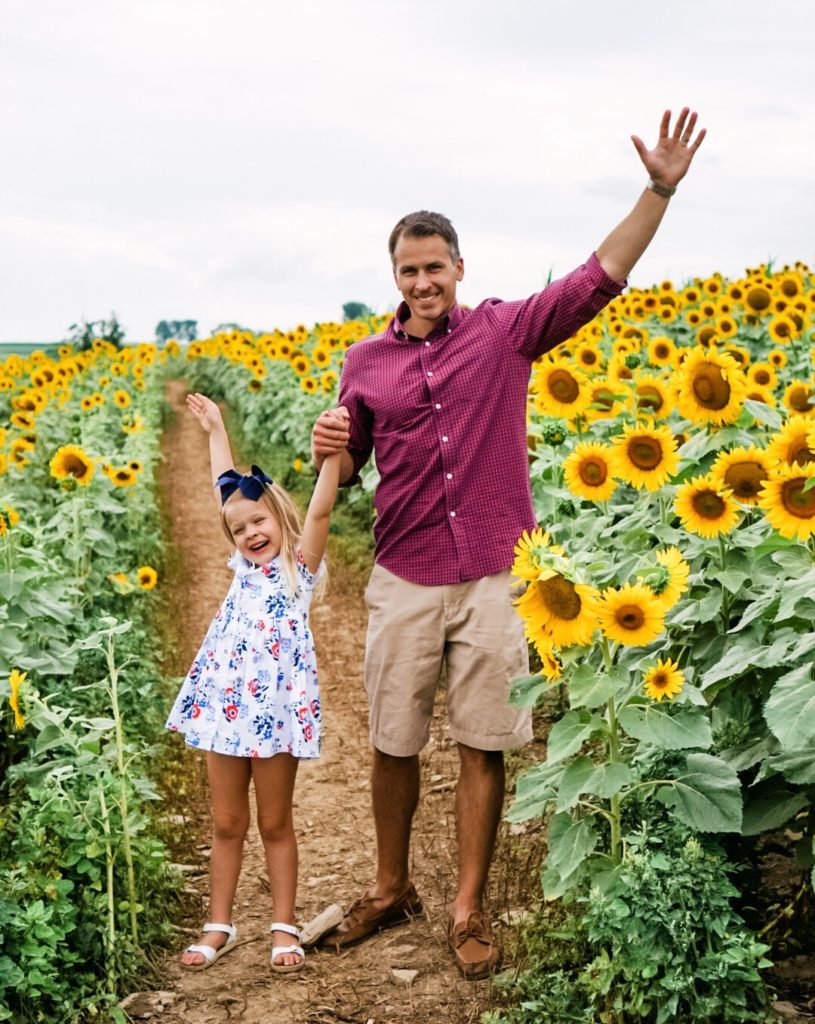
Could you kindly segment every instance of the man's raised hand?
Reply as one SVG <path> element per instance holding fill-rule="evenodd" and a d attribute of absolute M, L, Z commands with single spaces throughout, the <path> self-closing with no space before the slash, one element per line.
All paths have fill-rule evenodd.
<path fill-rule="evenodd" d="M 632 141 L 651 179 L 656 183 L 674 188 L 687 172 L 694 156 L 705 136 L 707 129 L 701 128 L 693 139 L 693 135 L 697 120 L 697 112 L 690 112 L 689 107 L 683 107 L 676 121 L 673 131 L 670 132 L 671 111 L 666 109 L 662 117 L 657 144 L 650 151 L 639 136 L 632 136 Z"/>

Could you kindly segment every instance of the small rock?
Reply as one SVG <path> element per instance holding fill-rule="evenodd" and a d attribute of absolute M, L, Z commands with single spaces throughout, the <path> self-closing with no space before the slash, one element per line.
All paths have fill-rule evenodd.
<path fill-rule="evenodd" d="M 797 1022 L 803 1019 L 794 1005 L 787 1001 L 779 1001 L 772 1004 L 773 1010 L 780 1015 L 783 1019 L 788 1021 Z"/>
<path fill-rule="evenodd" d="M 532 911 L 526 910 L 516 910 L 510 909 L 499 915 L 498 920 L 501 924 L 511 927 L 519 927 L 535 917 Z"/>
<path fill-rule="evenodd" d="M 155 991 L 153 992 L 140 992 L 132 993 L 126 997 L 117 1005 L 133 1019 L 150 1019 L 161 1014 L 172 1005 L 176 998 L 176 994 L 170 991 Z"/>
<path fill-rule="evenodd" d="M 398 985 L 410 987 L 417 976 L 419 971 L 411 969 L 405 969 L 391 968 L 391 976 L 395 984 Z"/>
<path fill-rule="evenodd" d="M 336 880 L 340 877 L 337 873 L 320 876 L 313 876 L 307 879 L 306 884 L 307 888 L 315 888 L 320 885 L 327 882 L 332 882 Z"/>
<path fill-rule="evenodd" d="M 401 944 L 397 945 L 392 945 L 388 946 L 386 951 L 389 958 L 393 960 L 400 960 L 405 958 L 410 954 L 415 951 L 416 946 L 412 944 Z"/>

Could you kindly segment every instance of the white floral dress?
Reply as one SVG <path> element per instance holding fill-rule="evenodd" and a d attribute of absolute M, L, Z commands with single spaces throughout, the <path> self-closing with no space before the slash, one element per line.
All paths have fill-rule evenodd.
<path fill-rule="evenodd" d="M 290 597 L 279 555 L 264 566 L 255 566 L 236 551 L 228 563 L 235 575 L 225 599 L 214 618 L 172 708 L 166 726 L 183 734 L 189 746 L 229 755 L 249 757 L 269 757 L 282 752 L 305 759 L 319 757 L 321 714 L 313 639 L 307 620 L 312 591 L 323 566 L 313 575 L 298 554 L 298 589 L 294 598 Z"/>

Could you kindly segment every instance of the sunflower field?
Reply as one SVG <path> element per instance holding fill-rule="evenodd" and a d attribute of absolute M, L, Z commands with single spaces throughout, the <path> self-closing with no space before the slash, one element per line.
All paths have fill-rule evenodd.
<path fill-rule="evenodd" d="M 551 721 L 544 760 L 520 772 L 508 815 L 512 829 L 546 831 L 540 906 L 518 949 L 522 969 L 500 983 L 506 1007 L 490 1014 L 494 1023 L 771 1021 L 765 977 L 776 939 L 812 907 L 815 770 L 815 281 L 806 266 L 764 267 L 731 282 L 718 275 L 677 288 L 669 282 L 620 296 L 574 337 L 534 364 L 527 398 L 530 472 L 540 528 L 518 539 L 513 570 L 516 604 L 534 654 L 535 673 L 516 682 L 512 700 Z M 72 1022 L 94 1013 L 123 1021 L 116 1000 L 145 967 L 143 949 L 170 936 L 166 914 L 179 884 L 160 840 L 159 751 L 168 696 L 154 629 L 163 558 L 156 476 L 169 376 L 227 403 L 249 449 L 274 452 L 269 469 L 295 490 L 309 458 L 311 426 L 320 411 L 335 404 L 344 353 L 352 343 L 383 328 L 385 316 L 258 333 L 234 328 L 186 345 L 118 345 L 98 338 L 85 352 L 68 345 L 0 360 L 0 864 L 0 1020 Z M 768 834 L 795 848 L 802 884 L 794 902 L 769 922 L 748 913 L 756 849 Z M 368 534 L 377 469 L 367 466 L 362 486 L 344 494 L 340 510 Z"/>

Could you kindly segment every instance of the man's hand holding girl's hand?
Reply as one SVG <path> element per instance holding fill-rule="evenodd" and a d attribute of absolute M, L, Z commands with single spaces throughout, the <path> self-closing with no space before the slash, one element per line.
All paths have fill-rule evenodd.
<path fill-rule="evenodd" d="M 325 457 L 342 452 L 347 449 L 350 437 L 349 428 L 349 413 L 345 407 L 341 406 L 332 409 L 326 410 L 319 415 L 312 430 L 312 453 L 315 463 L 319 467 Z"/>

